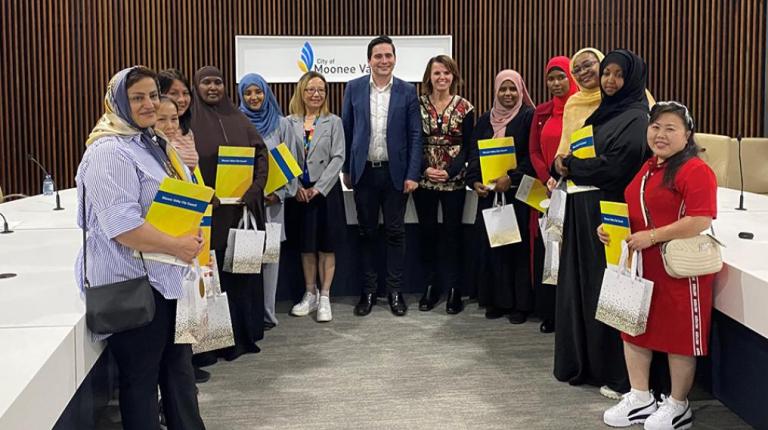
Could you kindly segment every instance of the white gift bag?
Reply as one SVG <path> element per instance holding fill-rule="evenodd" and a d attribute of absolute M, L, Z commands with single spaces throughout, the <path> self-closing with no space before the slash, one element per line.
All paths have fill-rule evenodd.
<path fill-rule="evenodd" d="M 183 296 L 177 300 L 177 309 L 176 313 L 174 342 L 178 344 L 193 344 L 197 342 L 199 337 L 205 332 L 207 321 L 207 313 L 206 290 L 201 268 L 196 259 L 182 283 Z"/>
<path fill-rule="evenodd" d="M 557 285 L 558 281 L 559 264 L 560 256 L 560 242 L 553 240 L 548 240 L 544 242 L 545 244 L 545 248 L 544 265 L 542 277 L 542 283 L 549 285 Z"/>
<path fill-rule="evenodd" d="M 506 205 L 504 193 L 495 193 L 494 204 L 491 208 L 485 209 L 482 212 L 490 246 L 492 248 L 521 242 L 521 237 L 513 204 Z"/>
<path fill-rule="evenodd" d="M 627 269 L 626 264 L 629 252 L 626 242 L 622 242 L 622 252 L 618 266 L 609 265 L 605 270 L 603 279 L 595 318 L 600 321 L 634 337 L 645 332 L 653 290 L 653 282 L 642 277 L 642 252 L 635 252 L 629 270 Z"/>
<path fill-rule="evenodd" d="M 549 205 L 546 216 L 546 223 L 544 229 L 547 234 L 548 240 L 553 240 L 562 241 L 563 228 L 565 215 L 567 194 L 565 181 L 561 179 L 557 184 L 551 193 Z"/>
<path fill-rule="evenodd" d="M 270 222 L 265 224 L 265 230 L 266 234 L 265 245 L 262 262 L 265 264 L 273 264 L 279 262 L 281 241 L 282 237 L 282 225 L 279 223 Z"/>
<path fill-rule="evenodd" d="M 216 257 L 215 252 L 211 251 L 211 263 L 203 268 L 203 278 L 206 284 L 206 323 L 204 326 L 204 332 L 199 335 L 196 343 L 192 345 L 193 353 L 200 353 L 229 347 L 234 345 L 234 339 L 227 295 L 221 292 Z"/>
<path fill-rule="evenodd" d="M 261 273 L 261 268 L 264 249 L 265 237 L 265 231 L 257 231 L 257 225 L 252 214 L 249 213 L 246 207 L 243 207 L 243 218 L 238 225 L 237 229 L 230 229 L 229 232 L 223 270 L 233 273 L 246 274 L 256 274 Z"/>

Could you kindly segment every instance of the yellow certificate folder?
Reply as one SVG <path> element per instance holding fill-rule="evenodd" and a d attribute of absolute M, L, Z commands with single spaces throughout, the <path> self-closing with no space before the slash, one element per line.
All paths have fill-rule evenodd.
<path fill-rule="evenodd" d="M 574 157 L 581 159 L 594 158 L 596 154 L 594 146 L 594 140 L 593 127 L 589 125 L 578 130 L 571 134 L 570 139 L 570 149 Z"/>
<path fill-rule="evenodd" d="M 513 137 L 498 138 L 479 140 L 478 142 L 479 158 L 483 184 L 486 185 L 491 185 L 492 181 L 506 174 L 517 167 L 515 146 Z"/>
<path fill-rule="evenodd" d="M 162 182 L 145 218 L 145 220 L 159 230 L 174 237 L 192 234 L 196 235 L 201 225 L 201 221 L 213 195 L 214 190 L 208 187 L 167 177 Z"/>
<path fill-rule="evenodd" d="M 519 200 L 527 204 L 540 212 L 545 213 L 549 205 L 549 200 L 548 191 L 545 185 L 541 183 L 538 179 L 524 174 L 515 196 Z"/>
<path fill-rule="evenodd" d="M 571 134 L 570 139 L 570 147 L 572 155 L 577 158 L 582 159 L 595 158 L 596 154 L 594 146 L 594 140 L 593 127 L 589 125 L 578 130 Z M 576 184 L 571 180 L 567 180 L 567 192 L 570 194 L 587 191 L 596 190 L 599 188 L 591 186 L 580 186 Z"/>
<path fill-rule="evenodd" d="M 606 201 L 600 201 L 602 224 L 604 231 L 610 235 L 610 242 L 605 247 L 606 263 L 612 265 L 618 265 L 621 254 L 621 242 L 625 240 L 631 234 L 628 214 L 628 208 L 626 203 Z"/>
<path fill-rule="evenodd" d="M 251 147 L 243 147 L 219 146 L 215 191 L 218 198 L 224 204 L 229 204 L 236 203 L 245 193 L 250 187 L 253 181 L 253 176 L 255 160 L 255 148 Z"/>
<path fill-rule="evenodd" d="M 268 176 L 264 191 L 264 195 L 268 195 L 282 187 L 302 173 L 302 170 L 293 156 L 285 143 L 281 143 L 269 151 L 269 157 Z"/>
<path fill-rule="evenodd" d="M 203 215 L 200 225 L 200 228 L 202 232 L 203 240 L 203 246 L 198 257 L 199 264 L 205 266 L 210 263 L 210 244 L 211 236 L 212 214 L 212 205 L 208 204 Z"/>

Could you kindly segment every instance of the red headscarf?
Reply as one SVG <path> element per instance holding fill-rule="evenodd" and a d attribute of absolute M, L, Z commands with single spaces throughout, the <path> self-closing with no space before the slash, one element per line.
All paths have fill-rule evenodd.
<path fill-rule="evenodd" d="M 548 75 L 555 67 L 565 73 L 569 82 L 569 88 L 568 93 L 563 96 L 553 98 L 554 105 L 553 108 L 553 115 L 558 116 L 562 116 L 564 111 L 565 104 L 569 97 L 578 91 L 578 87 L 571 74 L 570 67 L 570 58 L 565 56 L 557 56 L 550 59 L 545 68 L 545 76 Z"/>

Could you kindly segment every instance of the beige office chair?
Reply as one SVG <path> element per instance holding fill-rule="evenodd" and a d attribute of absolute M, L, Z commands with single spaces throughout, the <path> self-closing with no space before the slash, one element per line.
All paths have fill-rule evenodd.
<path fill-rule="evenodd" d="M 727 136 L 703 133 L 694 133 L 696 143 L 704 150 L 699 155 L 710 167 L 716 175 L 718 186 L 725 187 L 729 186 L 729 173 L 731 153 L 735 154 L 731 146 L 732 145 L 731 138 Z"/>
<path fill-rule="evenodd" d="M 0 187 L 0 203 L 3 203 L 12 199 L 23 198 L 27 197 L 26 195 L 18 193 L 5 195 L 3 193 L 2 187 Z"/>
<path fill-rule="evenodd" d="M 743 138 L 741 144 L 741 156 L 744 180 L 744 190 L 750 192 L 764 194 L 768 194 L 768 138 Z M 736 139 L 732 139 L 730 157 L 729 161 L 727 187 L 739 190 L 740 184 L 738 149 L 738 144 Z"/>

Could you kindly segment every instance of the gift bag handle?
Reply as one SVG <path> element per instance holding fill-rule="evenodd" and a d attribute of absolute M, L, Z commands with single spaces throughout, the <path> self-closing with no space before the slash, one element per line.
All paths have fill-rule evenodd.
<path fill-rule="evenodd" d="M 248 210 L 246 206 L 243 206 L 243 214 L 242 218 L 238 224 L 238 229 L 248 230 L 252 228 L 254 231 L 258 230 L 258 225 L 256 221 L 255 216 Z"/>
<path fill-rule="evenodd" d="M 506 205 L 505 193 L 501 192 L 494 192 L 494 207 L 502 207 Z"/>
<path fill-rule="evenodd" d="M 634 251 L 632 261 L 629 270 L 630 275 L 633 279 L 642 278 L 643 276 L 642 252 L 638 251 Z M 626 265 L 630 252 L 626 241 L 622 241 L 621 245 L 622 249 L 620 258 L 619 262 L 619 266 L 620 270 L 627 270 Z"/>
<path fill-rule="evenodd" d="M 243 229 L 248 230 L 249 228 L 249 219 L 247 207 L 244 204 L 243 209 L 243 216 L 241 220 L 241 222 L 243 225 Z"/>

